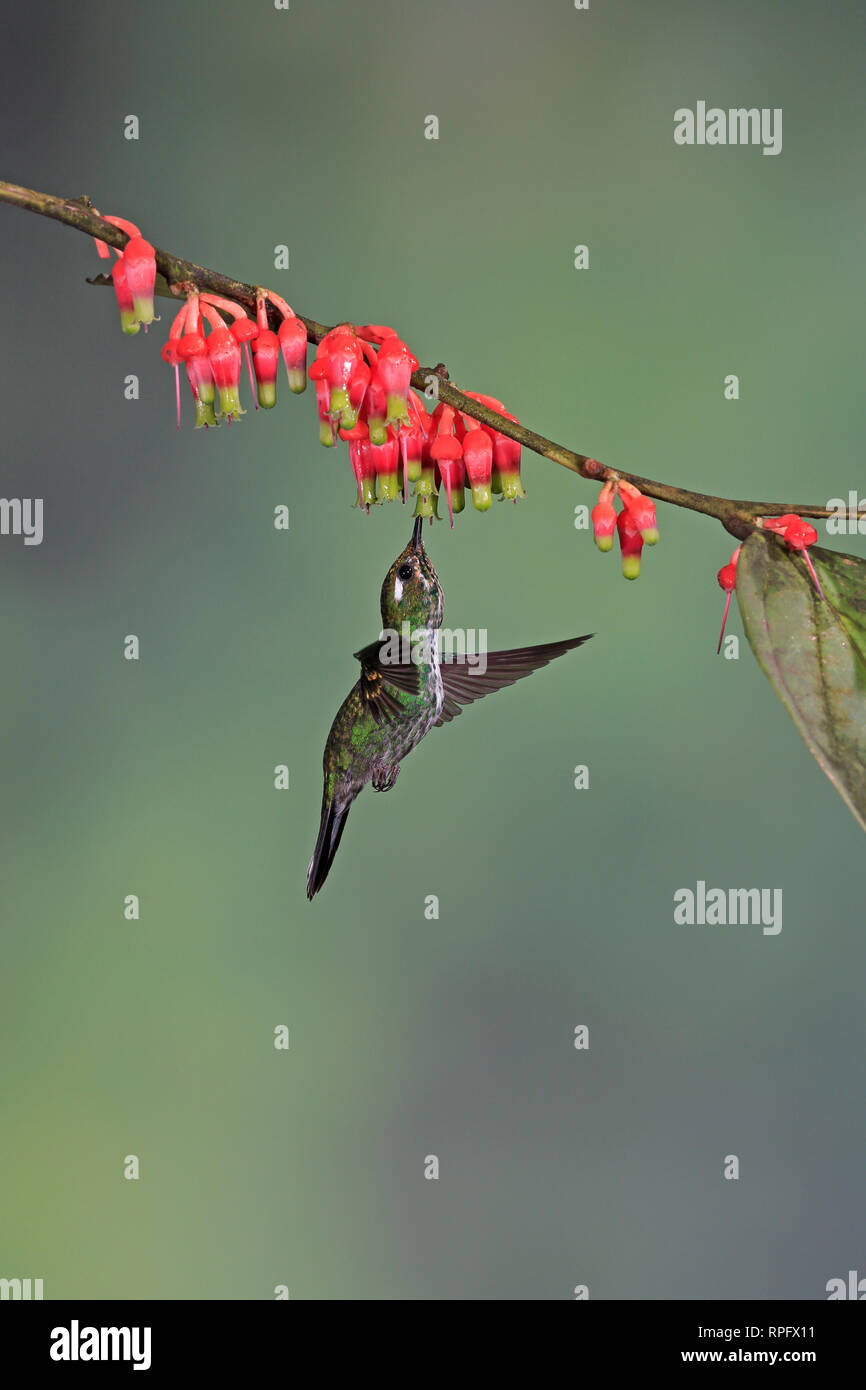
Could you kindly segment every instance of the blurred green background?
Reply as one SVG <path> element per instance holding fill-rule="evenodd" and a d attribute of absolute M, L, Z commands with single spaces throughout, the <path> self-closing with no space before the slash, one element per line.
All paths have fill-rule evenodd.
<path fill-rule="evenodd" d="M 429 737 L 387 797 L 361 796 L 324 893 L 310 906 L 303 889 L 319 816 L 321 751 L 332 715 L 356 674 L 350 653 L 377 634 L 379 583 L 410 531 L 403 507 L 357 513 L 347 456 L 319 449 L 312 391 L 210 435 L 174 431 L 173 379 L 158 355 L 165 328 L 123 339 L 112 296 L 84 283 L 101 266 L 79 233 L 0 207 L 5 307 L 2 495 L 45 497 L 43 546 L 1 538 L 2 1038 L 0 1276 L 43 1277 L 46 1297 L 271 1298 L 277 1283 L 306 1299 L 568 1299 L 579 1283 L 595 1298 L 823 1298 L 827 1279 L 866 1267 L 863 1181 L 863 835 L 810 756 L 743 643 L 739 662 L 714 655 L 723 599 L 714 577 L 734 543 L 714 522 L 661 507 L 662 539 L 631 586 L 572 521 L 596 490 L 545 460 L 524 458 L 525 504 L 465 515 L 427 535 L 446 593 L 446 624 L 486 627 L 494 648 L 595 631 L 590 645 Z M 460 385 L 500 396 L 527 425 L 623 468 L 721 494 L 807 502 L 863 490 L 864 10 L 854 3 L 571 3 L 499 4 L 166 3 L 145 6 L 47 4 L 9 12 L 2 56 L 2 176 L 136 219 L 155 244 L 278 291 L 316 319 L 394 323 L 425 364 L 443 360 Z M 784 108 L 784 150 L 676 148 L 672 112 L 697 102 Z M 783 889 L 784 928 L 674 926 L 673 892 L 696 883 Z M 140 636 L 141 661 L 122 660 L 125 634 Z M 140 894 L 141 921 L 124 921 L 125 894 Z M 740 1181 L 722 1180 L 725 1154 L 740 1156 Z M 291 506 L 290 532 L 272 529 L 277 504 Z M 126 373 L 139 374 L 141 400 L 123 400 Z M 589 244 L 590 270 L 573 270 L 575 244 Z M 289 764 L 290 790 L 273 790 L 275 764 Z M 276 1025 L 291 1028 L 290 1052 L 273 1050 Z M 573 790 L 573 767 L 589 765 L 590 790 Z M 728 372 L 740 375 L 740 401 L 722 397 Z M 273 270 L 276 244 L 290 246 L 290 270 Z M 424 920 L 425 895 L 440 895 L 440 920 Z M 590 1051 L 572 1047 L 578 1023 L 590 1025 Z M 439 142 L 424 140 L 425 115 L 439 115 Z M 440 1157 L 440 1181 L 424 1180 L 426 1154 Z M 122 1178 L 129 1153 L 140 1156 L 140 1181 Z M 122 138 L 128 113 L 142 122 L 137 143 Z"/>

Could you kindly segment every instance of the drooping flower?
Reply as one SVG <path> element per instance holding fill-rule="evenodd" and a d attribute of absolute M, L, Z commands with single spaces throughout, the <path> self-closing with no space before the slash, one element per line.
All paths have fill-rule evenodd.
<path fill-rule="evenodd" d="M 385 420 L 387 424 L 396 423 L 410 425 L 408 398 L 411 375 L 418 367 L 418 360 L 400 338 L 393 334 L 385 338 L 376 356 L 374 375 L 385 394 Z"/>
<path fill-rule="evenodd" d="M 440 404 L 433 415 L 433 435 L 429 448 L 429 456 L 437 465 L 440 479 L 445 489 L 448 503 L 449 519 L 453 530 L 453 513 L 462 511 L 465 505 L 464 483 L 465 471 L 463 460 L 463 447 L 455 432 L 455 412 L 450 406 Z"/>
<path fill-rule="evenodd" d="M 730 561 L 718 571 L 717 578 L 718 584 L 726 594 L 726 598 L 720 634 L 717 647 L 717 654 L 720 653 L 726 625 L 732 594 L 736 585 L 736 575 L 741 546 L 737 546 L 731 557 Z"/>
<path fill-rule="evenodd" d="M 764 518 L 761 523 L 763 528 L 773 531 L 781 535 L 789 549 L 801 552 L 809 570 L 819 597 L 824 602 L 825 597 L 807 549 L 817 541 L 817 530 L 797 514 L 788 513 L 778 517 Z"/>
<path fill-rule="evenodd" d="M 357 419 L 357 409 L 352 406 L 352 395 L 363 397 L 363 392 L 359 392 L 357 377 L 364 364 L 363 346 L 351 326 L 343 323 L 330 331 L 321 341 L 317 350 L 316 358 L 309 372 L 311 380 L 327 382 L 329 390 L 329 413 L 338 425 L 352 428 Z M 355 388 L 353 393 L 353 377 L 355 381 Z"/>
<path fill-rule="evenodd" d="M 491 487 L 493 456 L 493 444 L 488 431 L 476 426 L 465 433 L 462 443 L 465 472 L 471 488 L 473 504 L 476 509 L 488 510 L 492 502 Z"/>
<path fill-rule="evenodd" d="M 617 530 L 620 544 L 622 559 L 622 572 L 625 579 L 634 580 L 639 576 L 640 568 L 641 554 L 644 542 L 640 531 L 634 521 L 628 508 L 623 508 L 619 513 L 617 519 Z"/>
<path fill-rule="evenodd" d="M 337 434 L 335 423 L 330 414 L 330 389 L 326 380 L 313 378 L 311 373 L 311 377 L 314 381 L 319 422 L 319 443 L 326 447 L 336 446 Z"/>
<path fill-rule="evenodd" d="M 126 281 L 133 300 L 133 308 L 136 320 L 145 327 L 154 321 L 154 294 L 156 274 L 156 260 L 153 246 L 138 234 L 130 239 L 123 251 L 123 261 L 126 273 Z"/>
<path fill-rule="evenodd" d="M 498 489 L 494 482 L 494 491 L 501 491 L 502 499 L 516 501 L 525 497 L 520 474 L 521 446 L 519 442 L 498 431 L 493 431 L 493 460 L 494 472 L 500 485 Z M 507 417 L 517 423 L 516 417 L 503 412 Z"/>
<path fill-rule="evenodd" d="M 118 259 L 113 268 L 111 274 L 121 316 L 121 325 L 123 333 L 134 334 L 142 324 L 146 327 L 155 320 L 153 303 L 156 273 L 155 251 L 152 245 L 143 238 L 137 225 L 118 216 L 108 215 L 103 220 L 127 233 L 128 239 L 123 251 L 113 248 Z M 99 238 L 94 238 L 98 255 L 103 259 L 109 258 L 110 250 L 106 242 Z"/>
<path fill-rule="evenodd" d="M 279 295 L 271 291 L 265 291 L 264 295 L 277 309 L 282 316 L 277 334 L 280 348 L 287 373 L 290 389 L 293 394 L 302 394 L 306 388 L 307 329 L 304 323 L 294 312 L 289 304 Z"/>
<path fill-rule="evenodd" d="M 419 403 L 413 392 L 409 393 L 409 408 L 413 423 L 407 428 L 399 429 L 399 442 L 403 466 L 403 483 L 404 503 L 408 494 L 409 482 L 417 482 L 421 475 L 423 446 L 430 424 L 430 420 L 425 410 Z"/>
<path fill-rule="evenodd" d="M 370 506 L 376 504 L 376 464 L 373 456 L 375 447 L 371 444 L 366 428 L 361 422 L 357 422 L 352 428 L 340 431 L 341 437 L 348 441 L 350 461 L 358 490 L 358 499 L 355 505 L 369 512 Z"/>
<path fill-rule="evenodd" d="M 521 446 L 519 442 L 504 434 L 482 421 L 471 421 L 488 433 L 493 447 L 491 485 L 493 493 L 500 495 L 502 500 L 511 500 L 515 502 L 525 496 L 520 477 Z M 470 391 L 463 393 L 516 424 L 519 423 L 516 416 L 507 411 L 503 403 L 497 399 L 484 394 Z M 471 417 L 466 412 L 467 422 Z"/>
<path fill-rule="evenodd" d="M 370 450 L 376 473 L 377 496 L 380 501 L 392 501 L 401 497 L 401 490 L 399 474 L 400 448 L 397 436 L 393 428 L 389 428 L 388 437 L 383 445 L 370 444 Z"/>
<path fill-rule="evenodd" d="M 124 260 L 122 256 L 114 262 L 111 271 L 111 276 L 120 314 L 122 333 L 129 335 L 138 334 L 141 324 L 136 316 L 133 296 L 128 284 Z"/>
<path fill-rule="evenodd" d="M 594 539 L 597 548 L 603 552 L 609 552 L 613 546 L 613 537 L 617 527 L 617 513 L 612 501 L 616 493 L 616 485 L 612 480 L 603 485 L 596 507 L 592 509 L 591 518 L 593 523 Z"/>
<path fill-rule="evenodd" d="M 618 479 L 618 490 L 624 506 L 629 510 L 632 520 L 640 532 L 644 543 L 652 546 L 658 542 L 659 536 L 654 503 L 650 498 L 641 493 L 635 485 L 623 479 Z"/>

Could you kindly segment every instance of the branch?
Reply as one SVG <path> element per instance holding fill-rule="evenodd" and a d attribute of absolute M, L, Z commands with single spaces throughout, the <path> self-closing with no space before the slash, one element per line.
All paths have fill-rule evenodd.
<path fill-rule="evenodd" d="M 626 480 L 652 498 L 717 519 L 732 534 L 743 540 L 755 528 L 757 518 L 787 513 L 816 518 L 842 515 L 841 511 L 810 504 L 732 499 L 696 492 L 606 466 L 595 459 L 562 446 L 482 405 L 454 386 L 443 363 L 434 368 L 421 368 L 412 375 L 412 387 L 423 393 L 434 380 L 437 398 L 508 436 L 530 450 L 591 481 Z M 102 218 L 86 195 L 73 199 L 64 199 L 0 181 L 0 200 L 39 215 L 49 217 L 121 250 L 126 245 L 127 234 Z M 166 297 L 184 298 L 191 293 L 203 291 L 231 298 L 255 315 L 257 287 L 155 248 L 157 269 L 164 283 L 157 282 L 157 291 Z M 317 345 L 330 329 L 303 314 L 297 315 L 306 326 L 309 341 Z M 102 285 L 112 283 L 107 276 L 95 276 L 89 283 Z M 279 314 L 271 307 L 271 327 L 278 328 Z M 858 511 L 844 513 L 857 519 Z"/>

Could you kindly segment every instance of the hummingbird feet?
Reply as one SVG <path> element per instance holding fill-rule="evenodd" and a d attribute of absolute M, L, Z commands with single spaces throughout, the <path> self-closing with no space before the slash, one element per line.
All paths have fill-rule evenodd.
<path fill-rule="evenodd" d="M 397 779 L 400 768 L 399 763 L 391 765 L 381 765 L 372 773 L 371 784 L 374 791 L 387 791 L 393 787 Z"/>

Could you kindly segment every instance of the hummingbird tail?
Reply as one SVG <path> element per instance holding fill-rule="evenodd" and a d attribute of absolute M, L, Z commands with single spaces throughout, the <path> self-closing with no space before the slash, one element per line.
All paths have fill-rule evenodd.
<path fill-rule="evenodd" d="M 308 867 L 307 884 L 307 896 L 310 901 L 324 884 L 337 851 L 351 804 L 339 810 L 333 802 L 329 802 L 323 807 L 318 837 L 314 851 Z"/>

